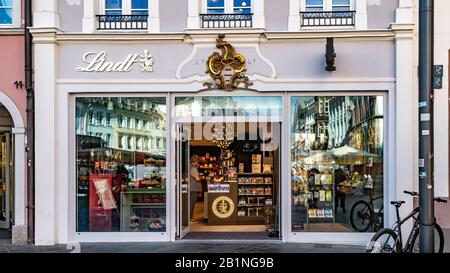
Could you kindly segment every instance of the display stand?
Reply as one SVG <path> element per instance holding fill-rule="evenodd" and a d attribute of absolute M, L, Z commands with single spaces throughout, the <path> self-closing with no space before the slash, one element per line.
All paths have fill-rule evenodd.
<path fill-rule="evenodd" d="M 273 173 L 238 173 L 238 224 L 254 224 L 269 225 L 271 221 L 266 219 L 272 218 L 267 215 L 272 209 L 273 203 Z"/>
<path fill-rule="evenodd" d="M 133 190 L 128 190 L 121 193 L 121 232 L 166 232 L 166 221 L 165 217 L 166 203 L 165 197 L 166 191 L 163 189 L 131 189 Z"/>
<path fill-rule="evenodd" d="M 324 164 L 309 166 L 308 182 L 306 190 L 307 200 L 306 204 L 307 218 L 307 224 L 314 223 L 335 223 L 335 191 L 333 169 L 332 165 Z M 316 172 L 312 171 L 316 169 Z"/>

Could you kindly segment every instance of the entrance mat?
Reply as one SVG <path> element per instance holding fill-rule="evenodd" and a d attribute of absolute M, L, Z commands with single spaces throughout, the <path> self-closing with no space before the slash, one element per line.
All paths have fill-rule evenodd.
<path fill-rule="evenodd" d="M 272 234 L 268 232 L 192 232 L 184 237 L 184 239 L 191 240 L 278 240 L 278 238 L 270 236 Z"/>

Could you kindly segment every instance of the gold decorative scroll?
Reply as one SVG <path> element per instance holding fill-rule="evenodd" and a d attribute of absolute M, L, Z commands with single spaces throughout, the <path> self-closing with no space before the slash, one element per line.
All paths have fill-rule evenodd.
<path fill-rule="evenodd" d="M 207 73 L 211 76 L 212 80 L 204 83 L 204 86 L 211 88 L 223 89 L 227 91 L 231 91 L 237 88 L 242 82 L 246 88 L 252 85 L 245 73 L 247 71 L 246 66 L 246 59 L 241 54 L 237 53 L 233 46 L 224 40 L 225 36 L 220 34 L 217 40 L 217 48 L 221 50 L 221 53 L 215 52 L 207 59 Z"/>

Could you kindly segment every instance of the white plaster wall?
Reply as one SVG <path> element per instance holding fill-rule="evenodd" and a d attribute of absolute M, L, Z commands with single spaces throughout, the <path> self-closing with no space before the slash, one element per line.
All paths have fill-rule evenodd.
<path fill-rule="evenodd" d="M 448 107 L 448 96 L 449 88 L 448 81 L 449 69 L 448 65 L 449 61 L 450 39 L 450 27 L 449 29 L 450 20 L 449 16 L 450 12 L 450 1 L 446 0 L 435 0 L 435 65 L 444 65 L 443 89 L 435 89 L 434 112 L 434 121 L 435 161 L 435 195 L 441 197 L 449 197 L 449 149 L 448 120 L 449 116 Z"/>

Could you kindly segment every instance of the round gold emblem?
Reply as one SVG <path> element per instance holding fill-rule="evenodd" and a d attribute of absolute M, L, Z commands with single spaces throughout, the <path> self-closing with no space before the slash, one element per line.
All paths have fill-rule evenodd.
<path fill-rule="evenodd" d="M 212 205 L 212 210 L 213 212 L 218 218 L 225 219 L 229 217 L 233 214 L 235 207 L 234 202 L 229 197 L 223 196 L 215 199 Z"/>

